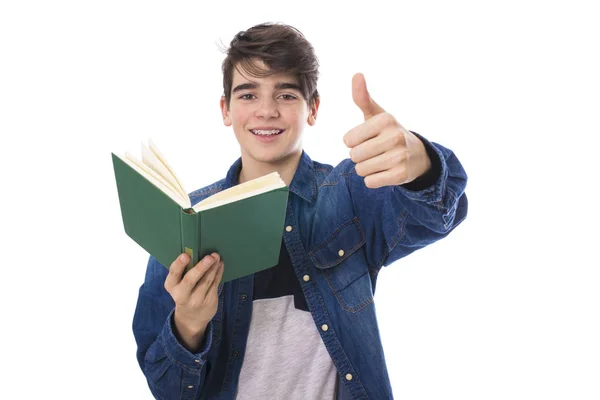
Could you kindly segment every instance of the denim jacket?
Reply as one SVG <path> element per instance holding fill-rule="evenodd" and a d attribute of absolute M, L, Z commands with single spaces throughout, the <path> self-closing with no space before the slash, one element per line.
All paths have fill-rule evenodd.
<path fill-rule="evenodd" d="M 336 399 L 393 399 L 376 317 L 374 295 L 378 273 L 383 266 L 388 266 L 413 252 L 446 236 L 466 217 L 468 205 L 465 192 L 467 176 L 460 162 L 451 150 L 417 135 L 424 143 L 439 172 L 433 184 L 415 191 L 408 185 L 370 189 L 365 186 L 363 178 L 356 174 L 353 161 L 346 159 L 335 167 L 312 161 L 304 151 L 291 184 L 283 239 L 316 326 L 338 372 Z M 163 286 L 168 270 L 150 256 L 144 282 L 141 287 L 133 322 L 134 335 L 138 346 L 137 358 L 153 395 L 159 399 L 235 399 L 250 323 L 252 308 L 253 274 L 219 285 L 219 300 L 217 313 L 207 327 L 204 340 L 199 351 L 193 354 L 182 346 L 174 335 L 172 324 L 174 302 Z M 225 179 L 189 194 L 193 204 L 215 193 L 237 184 L 241 163 L 239 158 L 230 169 Z"/>

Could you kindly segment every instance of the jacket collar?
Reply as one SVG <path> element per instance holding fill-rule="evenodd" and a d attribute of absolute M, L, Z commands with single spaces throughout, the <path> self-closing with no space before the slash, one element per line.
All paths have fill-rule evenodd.
<path fill-rule="evenodd" d="M 293 193 L 312 204 L 315 201 L 317 192 L 313 161 L 303 149 L 300 161 L 293 178 L 289 186 L 289 190 Z M 242 166 L 242 160 L 240 156 L 230 168 L 226 176 L 224 189 L 227 189 L 238 184 L 239 176 Z"/>

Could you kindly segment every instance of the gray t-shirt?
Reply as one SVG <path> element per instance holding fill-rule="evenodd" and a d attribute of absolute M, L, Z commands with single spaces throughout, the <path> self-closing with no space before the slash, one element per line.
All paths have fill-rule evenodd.
<path fill-rule="evenodd" d="M 272 400 L 335 400 L 337 371 L 328 353 L 310 313 L 284 244 L 282 245 L 278 266 L 254 274 L 254 297 L 251 321 L 247 343 L 238 385 L 237 400 L 267 399 Z"/>

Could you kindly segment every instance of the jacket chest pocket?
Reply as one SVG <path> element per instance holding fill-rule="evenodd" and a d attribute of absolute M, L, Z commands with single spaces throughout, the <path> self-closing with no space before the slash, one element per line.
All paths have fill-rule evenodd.
<path fill-rule="evenodd" d="M 357 218 L 355 217 L 344 223 L 326 239 L 308 253 L 316 267 L 322 271 L 334 295 L 342 308 L 349 312 L 358 312 L 373 302 L 373 297 L 370 274 L 364 254 L 364 246 L 366 242 L 365 234 Z"/>

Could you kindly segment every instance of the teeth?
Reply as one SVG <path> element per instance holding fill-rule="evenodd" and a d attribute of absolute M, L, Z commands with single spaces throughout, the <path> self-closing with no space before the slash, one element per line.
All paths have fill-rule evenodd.
<path fill-rule="evenodd" d="M 273 135 L 278 134 L 282 132 L 282 130 L 252 130 L 250 131 L 254 134 L 267 136 L 269 135 Z"/>

